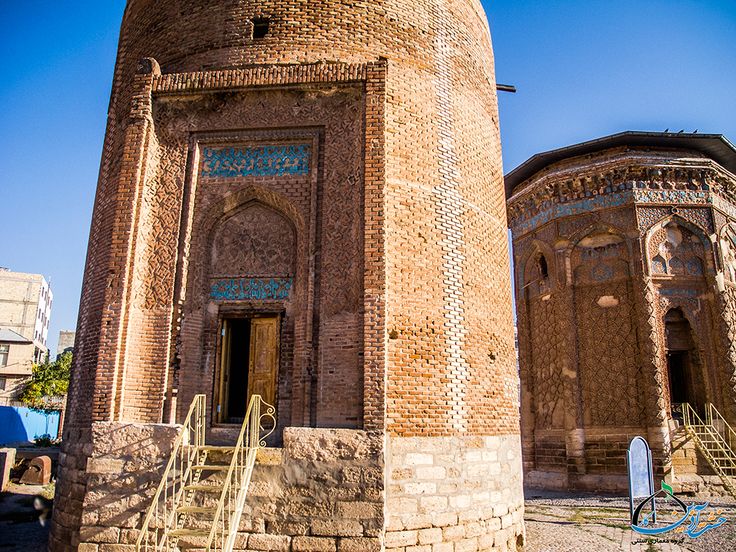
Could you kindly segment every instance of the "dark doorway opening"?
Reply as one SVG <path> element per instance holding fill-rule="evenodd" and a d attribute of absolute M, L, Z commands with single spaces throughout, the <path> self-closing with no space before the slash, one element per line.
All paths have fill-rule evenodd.
<path fill-rule="evenodd" d="M 665 317 L 665 330 L 667 350 L 667 365 L 671 410 L 673 418 L 680 418 L 682 414 L 681 404 L 688 403 L 698 413 L 702 415 L 705 404 L 705 383 L 702 378 L 702 368 L 698 362 L 698 356 L 690 324 L 679 307 L 669 311 Z"/>
<path fill-rule="evenodd" d="M 673 351 L 668 353 L 667 357 L 671 399 L 671 403 L 682 403 L 691 402 L 692 393 L 690 392 L 690 388 L 688 380 L 688 372 L 687 367 L 688 355 L 687 351 Z"/>
<path fill-rule="evenodd" d="M 229 342 L 230 364 L 229 362 L 227 393 L 227 423 L 243 423 L 247 406 L 246 402 L 248 385 L 248 370 L 250 343 L 250 319 L 235 319 L 229 321 L 230 331 Z"/>
<path fill-rule="evenodd" d="M 217 406 L 217 422 L 227 424 L 242 424 L 247 413 L 247 408 L 252 395 L 259 394 L 268 404 L 275 405 L 275 400 L 279 360 L 279 317 L 271 315 L 222 319 L 221 328 L 220 353 L 220 373 Z"/>

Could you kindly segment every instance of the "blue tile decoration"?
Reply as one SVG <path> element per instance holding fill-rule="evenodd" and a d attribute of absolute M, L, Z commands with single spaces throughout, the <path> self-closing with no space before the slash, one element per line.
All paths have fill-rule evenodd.
<path fill-rule="evenodd" d="M 661 296 L 670 297 L 683 297 L 696 298 L 700 293 L 698 289 L 688 288 L 660 288 L 659 292 Z"/>
<path fill-rule="evenodd" d="M 288 299 L 293 283 L 293 278 L 229 278 L 215 281 L 211 287 L 210 298 L 217 300 L 281 300 Z"/>
<path fill-rule="evenodd" d="M 201 177 L 220 178 L 225 178 L 255 176 L 295 176 L 308 175 L 310 171 L 311 147 L 308 143 L 307 144 L 278 145 L 212 148 L 204 148 L 202 153 L 201 172 Z"/>
<path fill-rule="evenodd" d="M 594 267 L 591 271 L 591 278 L 595 281 L 601 282 L 606 281 L 613 278 L 614 274 L 614 269 L 610 265 L 601 264 Z"/>
<path fill-rule="evenodd" d="M 708 203 L 709 196 L 709 192 L 705 191 L 683 190 L 635 190 L 635 198 L 638 203 L 679 203 L 684 204 L 688 203 L 703 204 Z"/>
<path fill-rule="evenodd" d="M 633 196 L 630 190 L 624 192 L 607 195 L 602 195 L 561 204 L 555 204 L 550 208 L 514 225 L 513 230 L 516 232 L 522 233 L 537 227 L 553 219 L 585 213 L 596 209 L 614 207 L 620 206 L 633 201 Z"/>
<path fill-rule="evenodd" d="M 651 204 L 666 204 L 685 205 L 689 204 L 706 205 L 712 205 L 729 215 L 736 217 L 736 208 L 731 203 L 708 191 L 702 190 L 665 190 L 635 189 L 612 194 L 608 194 L 562 203 L 557 203 L 542 211 L 532 216 L 520 216 L 513 225 L 512 230 L 518 234 L 523 234 L 554 219 L 585 213 L 598 209 L 616 207 L 630 203 Z"/>

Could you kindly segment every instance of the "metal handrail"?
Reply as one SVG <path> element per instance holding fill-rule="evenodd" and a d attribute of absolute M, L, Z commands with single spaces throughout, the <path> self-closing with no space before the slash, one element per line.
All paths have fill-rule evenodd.
<path fill-rule="evenodd" d="M 736 487 L 731 479 L 736 470 L 736 458 L 731 448 L 723 437 L 713 425 L 704 422 L 690 404 L 683 403 L 684 424 L 687 432 L 693 437 L 696 444 L 706 458 L 711 467 L 720 477 L 729 491 L 736 496 Z M 712 450 L 702 439 L 698 431 L 699 427 L 709 437 L 710 445 L 715 445 Z M 722 453 L 718 460 L 725 460 L 728 466 L 721 466 L 715 457 L 714 452 Z M 712 412 L 706 411 L 706 421 L 712 421 Z M 731 470 L 731 474 L 727 474 L 724 469 Z M 717 410 L 709 404 L 716 413 L 720 416 Z"/>
<path fill-rule="evenodd" d="M 685 419 L 685 423 L 686 427 L 702 427 L 726 456 L 730 463 L 736 468 L 735 456 L 733 451 L 725 439 L 718 430 L 712 423 L 712 413 L 708 413 L 711 407 L 720 417 L 720 413 L 709 403 L 706 408 L 706 421 L 704 422 L 689 403 L 683 403 L 684 409 L 686 414 Z M 692 422 L 692 418 L 696 419 L 699 423 L 694 425 Z"/>
<path fill-rule="evenodd" d="M 232 459 L 223 486 L 213 520 L 206 547 L 206 552 L 232 552 L 234 545 L 238 527 L 256 460 L 258 449 L 266 446 L 266 439 L 274 430 L 276 425 L 275 408 L 264 401 L 260 395 L 253 395 L 249 403 L 244 422 L 232 454 Z M 262 426 L 262 420 L 267 417 L 272 419 L 274 425 L 261 438 L 261 432 L 266 431 Z M 261 413 L 264 406 L 266 411 Z"/>
<path fill-rule="evenodd" d="M 711 402 L 706 405 L 706 421 L 711 425 L 719 429 L 714 422 L 715 420 L 722 425 L 725 433 L 724 439 L 730 450 L 733 452 L 736 445 L 736 433 L 731 426 Z"/>
<path fill-rule="evenodd" d="M 171 529 L 175 529 L 178 522 L 177 510 L 186 496 L 184 487 L 191 483 L 194 472 L 192 468 L 197 463 L 205 443 L 206 415 L 206 395 L 196 395 L 172 447 L 172 451 L 161 480 L 145 517 L 136 544 L 136 552 L 151 550 L 170 550 L 169 533 Z"/>

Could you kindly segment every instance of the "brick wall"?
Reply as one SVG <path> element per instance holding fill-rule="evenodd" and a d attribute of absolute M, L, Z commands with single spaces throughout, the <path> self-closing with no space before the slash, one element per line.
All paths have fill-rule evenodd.
<path fill-rule="evenodd" d="M 726 383 L 733 377 L 734 365 L 726 335 L 733 323 L 729 300 L 733 287 L 721 271 L 729 266 L 729 252 L 714 237 L 728 232 L 736 211 L 731 191 L 733 176 L 698 151 L 674 151 L 665 144 L 660 149 L 631 147 L 604 148 L 588 156 L 559 160 L 543 168 L 510 191 L 508 206 L 514 246 L 522 390 L 522 429 L 527 483 L 536 487 L 626 490 L 625 450 L 633 436 L 644 435 L 653 449 L 656 477 L 678 475 L 671 456 L 678 453 L 671 437 L 670 388 L 666 354 L 672 338 L 665 331 L 665 316 L 675 309 L 686 318 L 693 346 L 689 353 L 692 369 L 697 371 L 698 395 L 729 412 L 732 391 Z M 679 270 L 680 261 L 692 268 Z M 674 271 L 665 267 L 674 260 Z"/>
<path fill-rule="evenodd" d="M 175 422 L 196 392 L 212 393 L 216 368 L 217 319 L 230 305 L 206 295 L 213 278 L 235 276 L 216 273 L 209 255 L 218 226 L 254 201 L 277 211 L 294 228 L 293 288 L 289 297 L 237 308 L 266 308 L 283 313 L 278 405 L 280 430 L 291 424 L 380 430 L 399 437 L 518 435 L 518 405 L 499 132 L 490 33 L 479 1 L 451 0 L 369 2 L 278 0 L 271 1 L 177 2 L 130 1 L 123 21 L 83 288 L 57 520 L 53 538 L 57 550 L 77 542 L 78 506 L 85 493 L 84 459 L 90 454 L 89 424 L 102 421 Z M 262 175 L 206 176 L 202 165 L 206 147 L 243 147 L 255 144 L 311 144 L 311 170 L 271 179 Z M 269 17 L 269 31 L 264 38 L 252 38 L 252 18 Z"/>

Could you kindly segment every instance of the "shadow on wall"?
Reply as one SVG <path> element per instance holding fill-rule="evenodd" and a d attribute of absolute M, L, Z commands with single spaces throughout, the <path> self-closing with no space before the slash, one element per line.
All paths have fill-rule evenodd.
<path fill-rule="evenodd" d="M 29 442 L 43 435 L 50 435 L 51 439 L 58 438 L 59 416 L 58 412 L 46 414 L 23 407 L 0 406 L 0 446 L 15 443 Z"/>

